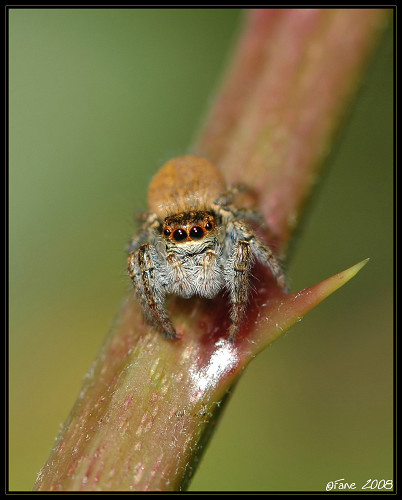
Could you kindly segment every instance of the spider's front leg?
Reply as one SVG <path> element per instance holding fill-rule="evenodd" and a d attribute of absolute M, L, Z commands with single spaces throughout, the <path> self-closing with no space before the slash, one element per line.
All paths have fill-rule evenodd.
<path fill-rule="evenodd" d="M 234 244 L 233 249 L 232 256 L 229 260 L 224 273 L 229 277 L 229 284 L 231 299 L 231 324 L 229 330 L 229 340 L 234 340 L 238 333 L 245 314 L 248 299 L 249 281 L 249 273 L 252 262 L 252 255 L 249 242 L 243 240 L 239 240 Z"/>
<path fill-rule="evenodd" d="M 139 299 L 144 312 L 149 319 L 161 329 L 166 338 L 175 338 L 177 335 L 175 329 L 166 312 L 164 305 L 165 294 L 164 287 L 158 274 L 158 258 L 155 248 L 150 244 L 143 244 L 135 251 L 130 252 L 127 263 L 128 273 L 132 281 L 136 294 Z"/>

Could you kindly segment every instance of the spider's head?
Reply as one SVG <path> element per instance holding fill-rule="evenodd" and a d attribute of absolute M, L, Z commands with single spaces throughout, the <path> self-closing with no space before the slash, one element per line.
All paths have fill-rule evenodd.
<path fill-rule="evenodd" d="M 166 217 L 163 222 L 162 229 L 162 236 L 165 241 L 177 244 L 200 241 L 209 236 L 213 232 L 216 227 L 215 213 L 207 211 L 190 211 L 188 212 L 182 212 Z"/>

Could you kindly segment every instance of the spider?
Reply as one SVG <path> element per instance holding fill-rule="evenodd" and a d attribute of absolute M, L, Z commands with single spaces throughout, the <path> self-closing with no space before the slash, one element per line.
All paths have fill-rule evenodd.
<path fill-rule="evenodd" d="M 244 318 L 248 299 L 250 270 L 254 259 L 267 266 L 281 288 L 286 288 L 285 277 L 271 249 L 263 243 L 249 223 L 259 215 L 254 212 L 236 207 L 232 199 L 242 190 L 238 185 L 226 190 L 222 175 L 212 163 L 200 157 L 189 155 L 173 159 L 164 165 L 151 182 L 148 193 L 149 212 L 142 214 L 142 226 L 129 245 L 127 267 L 135 291 L 146 317 L 168 338 L 176 338 L 177 334 L 164 306 L 166 294 L 175 294 L 184 298 L 199 296 L 211 299 L 224 289 L 229 292 L 231 304 L 230 323 L 228 338 L 234 341 Z"/>

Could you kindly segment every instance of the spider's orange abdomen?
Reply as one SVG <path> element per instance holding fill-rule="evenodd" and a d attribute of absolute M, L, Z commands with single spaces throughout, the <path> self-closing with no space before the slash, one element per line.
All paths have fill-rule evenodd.
<path fill-rule="evenodd" d="M 216 200 L 225 188 L 225 183 L 221 172 L 210 162 L 203 158 L 191 155 L 187 155 L 181 157 L 175 158 L 166 163 L 153 178 L 150 185 L 148 193 L 148 202 L 150 211 L 156 213 L 159 217 L 163 218 L 174 213 L 187 211 L 190 209 L 201 209 L 208 204 Z"/>

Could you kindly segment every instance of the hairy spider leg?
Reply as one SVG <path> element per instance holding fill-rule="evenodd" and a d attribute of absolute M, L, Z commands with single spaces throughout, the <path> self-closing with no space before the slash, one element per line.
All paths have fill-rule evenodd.
<path fill-rule="evenodd" d="M 249 243 L 253 254 L 259 262 L 268 267 L 280 288 L 287 290 L 287 285 L 285 276 L 280 266 L 278 261 L 270 248 L 266 245 L 261 240 L 248 225 L 243 222 L 237 221 L 232 222 L 239 240 L 241 238 Z"/>
<path fill-rule="evenodd" d="M 233 341 L 238 333 L 244 318 L 248 299 L 249 279 L 249 273 L 252 262 L 252 258 L 250 245 L 247 241 L 241 240 L 234 244 L 232 258 L 228 260 L 230 267 L 225 268 L 230 278 L 231 310 L 231 324 L 229 330 L 229 340 Z"/>
<path fill-rule="evenodd" d="M 163 332 L 166 338 L 174 338 L 177 336 L 176 331 L 166 312 L 164 307 L 165 293 L 162 286 L 158 287 L 158 283 L 155 279 L 155 270 L 157 263 L 157 252 L 151 244 L 142 244 L 138 250 L 130 253 L 128 257 L 128 273 L 134 285 L 137 295 L 146 314 Z"/>

